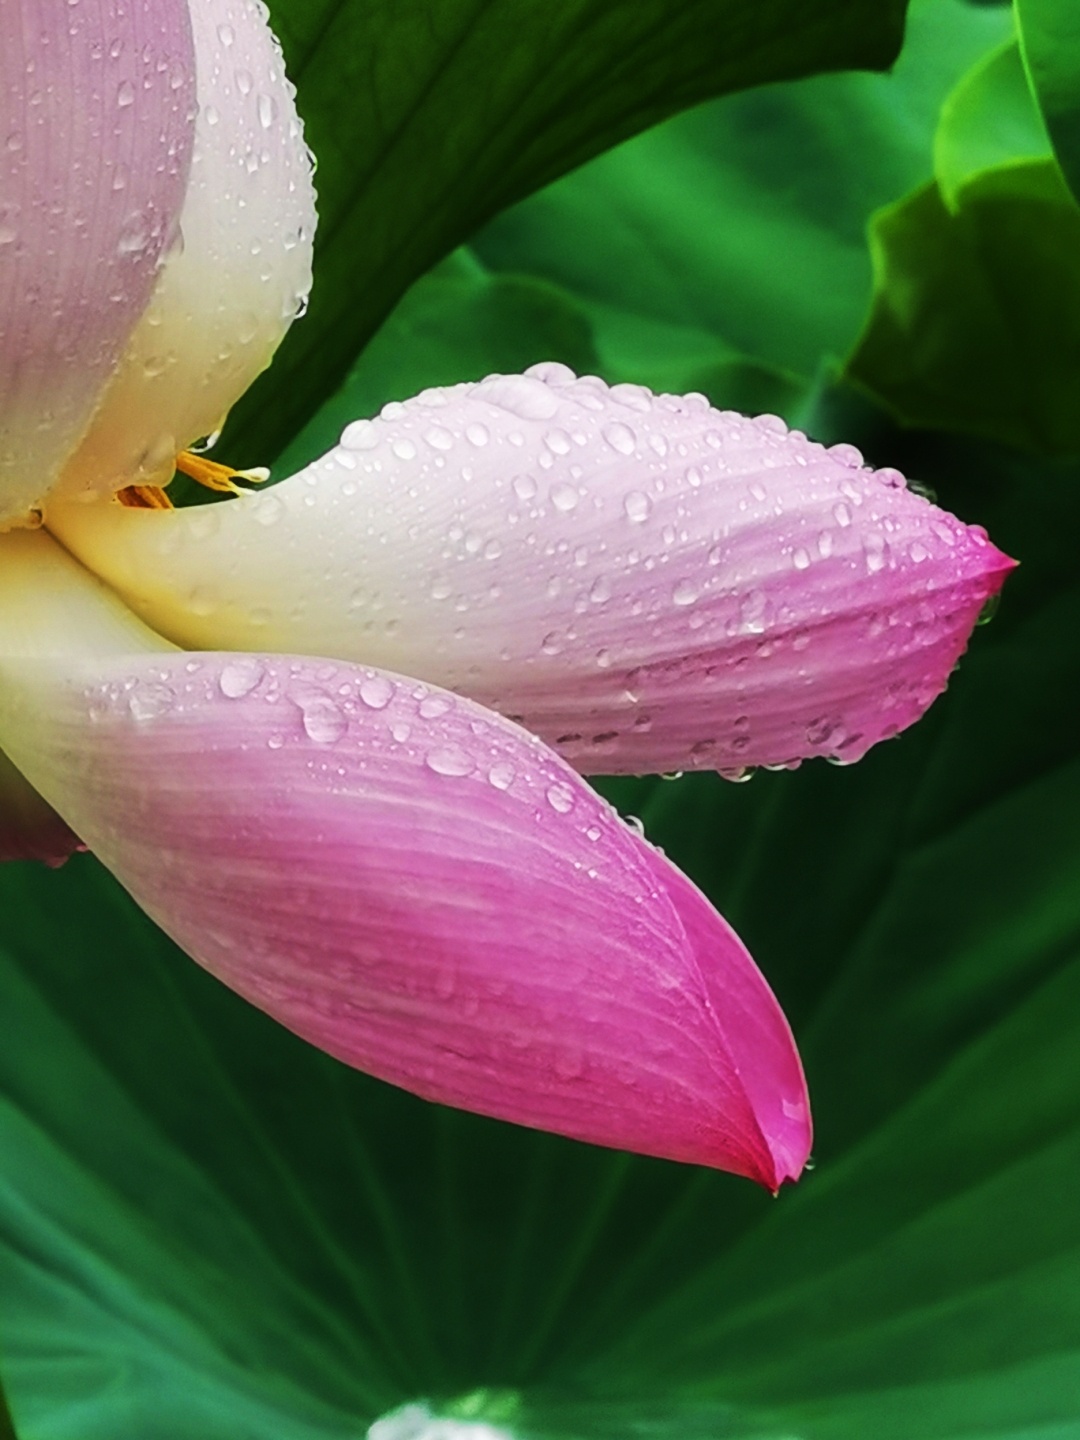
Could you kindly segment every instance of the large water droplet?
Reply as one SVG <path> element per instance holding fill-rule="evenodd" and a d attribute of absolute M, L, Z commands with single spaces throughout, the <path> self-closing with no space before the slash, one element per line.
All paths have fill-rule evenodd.
<path fill-rule="evenodd" d="M 152 720 L 165 714 L 171 709 L 174 699 L 173 692 L 167 686 L 154 683 L 145 683 L 138 686 L 129 696 L 128 707 L 133 718 L 141 722 Z"/>
<path fill-rule="evenodd" d="M 449 777 L 463 777 L 472 773 L 475 767 L 473 759 L 463 750 L 457 747 L 450 746 L 434 749 L 426 755 L 426 764 L 435 773 Z"/>
<path fill-rule="evenodd" d="M 333 744 L 342 739 L 348 728 L 347 718 L 335 702 L 328 696 L 313 694 L 296 697 L 301 710 L 304 729 L 310 740 L 320 744 Z"/>
<path fill-rule="evenodd" d="M 507 762 L 498 762 L 491 767 L 488 773 L 488 780 L 493 787 L 502 791 L 508 790 L 514 779 L 516 774 L 514 767 Z"/>
<path fill-rule="evenodd" d="M 689 606 L 696 602 L 700 594 L 699 586 L 692 580 L 687 578 L 680 581 L 676 584 L 672 592 L 672 602 L 679 606 Z"/>
<path fill-rule="evenodd" d="M 516 495 L 523 502 L 533 499 L 537 492 L 537 484 L 531 475 L 517 475 L 512 482 L 513 488 Z"/>
<path fill-rule="evenodd" d="M 553 506 L 562 513 L 567 513 L 576 508 L 580 498 L 577 491 L 573 486 L 564 483 L 554 486 L 550 492 L 550 496 Z"/>
<path fill-rule="evenodd" d="M 472 395 L 524 419 L 541 420 L 550 419 L 557 411 L 560 405 L 557 398 L 538 375 L 496 376 L 484 381 L 473 390 Z"/>
<path fill-rule="evenodd" d="M 265 673 L 265 666 L 257 660 L 241 660 L 229 664 L 223 669 L 219 678 L 219 688 L 227 698 L 238 699 L 250 694 L 259 684 Z"/>
<path fill-rule="evenodd" d="M 569 785 L 560 782 L 551 786 L 546 793 L 547 801 L 558 814 L 567 814 L 574 806 L 574 795 Z"/>
<path fill-rule="evenodd" d="M 634 523 L 643 523 L 648 517 L 652 508 L 650 499 L 644 492 L 635 490 L 628 493 L 624 498 L 624 511 L 628 519 Z"/>
<path fill-rule="evenodd" d="M 608 445 L 619 453 L 625 455 L 633 454 L 636 444 L 636 436 L 633 430 L 627 425 L 620 422 L 615 422 L 604 427 L 602 434 Z"/>
<path fill-rule="evenodd" d="M 421 718 L 427 720 L 436 719 L 448 713 L 453 707 L 452 702 L 443 695 L 433 694 L 422 699 L 418 707 L 418 712 Z"/>
<path fill-rule="evenodd" d="M 395 686 L 386 678 L 379 675 L 373 675 L 364 679 L 359 686 L 359 695 L 362 702 L 373 709 L 380 710 L 385 708 L 392 700 L 395 692 Z"/>
<path fill-rule="evenodd" d="M 351 450 L 369 450 L 374 448 L 378 445 L 380 438 L 378 427 L 369 419 L 361 419 L 348 424 L 342 432 L 340 439 L 340 444 Z"/>
<path fill-rule="evenodd" d="M 135 96 L 134 88 L 130 81 L 124 79 L 119 86 L 117 92 L 117 103 L 120 108 L 127 108 L 134 104 Z"/>

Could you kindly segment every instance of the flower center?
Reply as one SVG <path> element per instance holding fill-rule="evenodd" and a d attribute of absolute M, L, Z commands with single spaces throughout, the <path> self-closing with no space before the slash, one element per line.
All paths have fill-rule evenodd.
<path fill-rule="evenodd" d="M 236 483 L 237 478 L 256 484 L 261 483 L 269 477 L 269 471 L 261 467 L 245 470 L 237 470 L 186 450 L 178 454 L 175 464 L 176 472 L 186 475 L 200 485 L 212 491 L 229 494 L 244 494 L 243 487 Z M 128 508 L 168 510 L 175 508 L 164 487 L 148 485 L 132 485 L 119 490 L 116 497 L 121 504 Z"/>

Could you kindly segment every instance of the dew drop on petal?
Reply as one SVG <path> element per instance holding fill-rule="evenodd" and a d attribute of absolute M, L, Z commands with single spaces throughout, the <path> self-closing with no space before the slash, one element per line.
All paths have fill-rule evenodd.
<path fill-rule="evenodd" d="M 500 762 L 493 765 L 488 772 L 488 780 L 493 787 L 502 791 L 508 790 L 514 779 L 516 773 L 514 767 L 506 762 Z"/>
<path fill-rule="evenodd" d="M 676 584 L 672 592 L 672 602 L 678 606 L 689 606 L 696 602 L 700 594 L 699 588 L 695 582 L 689 579 L 683 579 Z"/>
<path fill-rule="evenodd" d="M 562 513 L 567 513 L 576 508 L 580 498 L 576 489 L 568 484 L 560 484 L 553 487 L 551 491 L 551 501 L 555 508 Z"/>
<path fill-rule="evenodd" d="M 296 698 L 301 710 L 304 730 L 311 740 L 320 744 L 334 744 L 346 734 L 348 723 L 346 717 L 336 703 L 329 696 L 309 695 Z"/>
<path fill-rule="evenodd" d="M 604 439 L 611 448 L 624 455 L 629 455 L 633 453 L 636 445 L 636 436 L 634 431 L 627 425 L 621 422 L 614 422 L 604 427 L 602 434 Z"/>
<path fill-rule="evenodd" d="M 551 786 L 547 791 L 547 801 L 558 814 L 567 814 L 574 806 L 574 795 L 568 784 L 558 783 Z"/>
<path fill-rule="evenodd" d="M 644 492 L 635 490 L 628 493 L 624 498 L 624 511 L 628 519 L 634 523 L 643 523 L 648 517 L 652 508 L 650 499 Z"/>
<path fill-rule="evenodd" d="M 232 699 L 239 699 L 251 693 L 259 684 L 265 673 L 265 668 L 262 663 L 256 660 L 243 660 L 226 665 L 219 676 L 219 687 L 223 695 Z"/>
<path fill-rule="evenodd" d="M 370 708 L 378 710 L 384 709 L 394 697 L 394 685 L 386 678 L 380 675 L 373 675 L 364 679 L 359 686 L 359 695 L 362 702 Z"/>
<path fill-rule="evenodd" d="M 138 686 L 131 694 L 128 701 L 128 707 L 132 717 L 138 721 L 148 721 L 164 715 L 171 709 L 174 699 L 173 692 L 167 686 L 153 683 L 146 683 Z"/>
<path fill-rule="evenodd" d="M 378 445 L 380 438 L 379 429 L 371 419 L 361 419 L 348 424 L 342 432 L 340 439 L 340 444 L 348 449 L 357 450 L 369 450 L 374 448 Z"/>
<path fill-rule="evenodd" d="M 427 766 L 437 774 L 449 777 L 463 777 L 471 774 L 475 767 L 472 758 L 463 750 L 457 747 L 450 746 L 434 749 L 425 756 Z"/>
<path fill-rule="evenodd" d="M 421 718 L 427 720 L 436 719 L 450 712 L 453 707 L 451 701 L 443 695 L 433 694 L 422 699 L 418 707 L 418 712 Z"/>

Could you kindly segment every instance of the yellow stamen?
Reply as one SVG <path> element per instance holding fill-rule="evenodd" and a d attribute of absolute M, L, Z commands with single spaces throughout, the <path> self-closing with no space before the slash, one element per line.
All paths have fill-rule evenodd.
<path fill-rule="evenodd" d="M 241 494 L 244 490 L 234 482 L 236 477 L 258 484 L 268 478 L 269 472 L 261 468 L 239 471 L 189 451 L 181 451 L 176 460 L 176 470 L 209 489 L 220 493 Z"/>
<path fill-rule="evenodd" d="M 158 510 L 173 510 L 174 506 L 164 490 L 160 487 L 147 485 L 132 485 L 124 488 L 117 492 L 116 497 L 120 504 L 128 508 L 138 508 Z"/>

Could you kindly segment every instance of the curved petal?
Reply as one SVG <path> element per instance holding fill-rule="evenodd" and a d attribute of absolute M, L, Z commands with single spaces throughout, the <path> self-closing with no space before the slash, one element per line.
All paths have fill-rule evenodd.
<path fill-rule="evenodd" d="M 316 220 L 310 158 L 278 45 L 256 0 L 202 0 L 192 7 L 198 109 L 191 174 L 180 218 L 181 244 L 167 258 L 149 306 L 132 336 L 90 433 L 65 470 L 60 490 L 89 498 L 134 483 L 169 483 L 178 451 L 219 428 L 228 409 L 269 362 L 287 327 L 302 309 L 311 283 L 311 249 Z"/>
<path fill-rule="evenodd" d="M 83 0 L 77 7 L 29 0 L 5 0 L 0 11 L 0 396 L 0 527 L 22 523 L 40 501 L 81 437 L 130 333 L 149 301 L 161 255 L 173 241 L 187 181 L 194 125 L 194 58 L 187 0 Z"/>
<path fill-rule="evenodd" d="M 870 472 L 850 446 L 826 450 L 771 416 L 750 419 L 710 409 L 702 397 L 653 396 L 638 386 L 605 386 L 550 364 L 521 375 L 431 392 L 348 427 L 335 451 L 272 490 L 200 513 L 138 512 L 103 506 L 49 517 L 68 545 L 156 628 L 184 645 L 293 650 L 385 664 L 471 696 L 527 725 L 586 773 L 780 765 L 821 753 L 851 759 L 914 721 L 942 689 L 986 598 L 998 590 L 1011 564 L 984 536 L 907 489 L 897 471 Z"/>
<path fill-rule="evenodd" d="M 116 601 L 43 535 L 0 541 L 0 742 L 29 779 L 162 926 L 201 964 L 302 1036 L 347 1062 L 432 1099 L 597 1143 L 735 1170 L 773 1188 L 802 1172 L 811 1137 L 802 1071 L 785 1020 L 740 940 L 690 884 L 542 743 L 499 716 L 444 691 L 362 666 L 271 655 L 127 653 Z M 87 620 L 81 660 L 66 635 L 63 605 L 81 591 Z"/>

